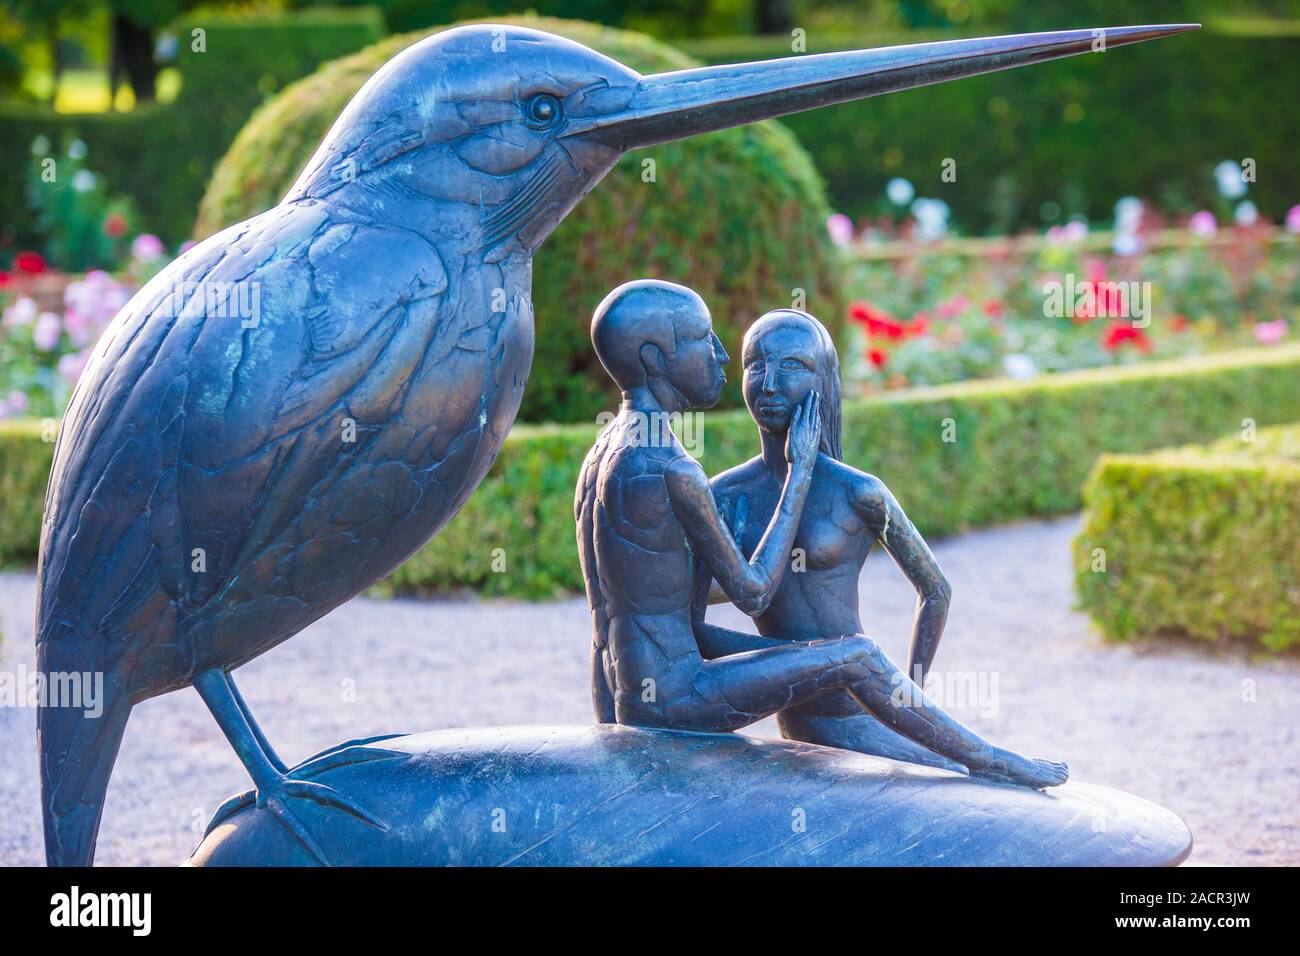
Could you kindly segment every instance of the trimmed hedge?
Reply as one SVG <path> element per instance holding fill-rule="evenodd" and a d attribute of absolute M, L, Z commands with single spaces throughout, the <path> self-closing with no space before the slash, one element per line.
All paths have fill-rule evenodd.
<path fill-rule="evenodd" d="M 1210 440 L 1251 417 L 1264 426 L 1300 418 L 1300 345 L 1187 360 L 1063 374 L 1026 382 L 963 383 L 847 403 L 844 408 L 844 459 L 886 480 L 923 534 L 935 538 L 970 528 L 1022 518 L 1073 512 L 1080 507 L 1080 489 L 1101 452 L 1142 452 L 1176 443 Z M 534 426 L 516 425 L 489 476 L 442 533 L 377 588 L 378 593 L 432 593 L 470 589 L 483 596 L 546 598 L 581 590 L 572 509 L 577 471 L 598 430 L 595 426 Z M 39 423 L 0 421 L 0 491 L 0 554 L 7 563 L 30 561 L 36 555 L 45 481 L 54 445 L 42 442 Z M 745 411 L 704 412 L 701 463 L 713 475 L 757 453 L 755 427 Z M 953 442 L 942 440 L 950 418 Z"/>
<path fill-rule="evenodd" d="M 842 262 L 824 227 L 829 211 L 822 185 L 805 151 L 781 124 L 768 122 L 630 152 L 570 215 L 538 253 L 534 273 L 534 305 L 538 328 L 534 363 L 520 418 L 535 422 L 594 421 L 599 411 L 615 403 L 617 394 L 589 346 L 590 315 L 609 290 L 630 278 L 661 277 L 694 287 L 710 305 L 720 336 L 736 342 L 749 323 L 766 309 L 791 302 L 793 289 L 805 289 L 807 303 L 836 333 L 843 321 Z M 216 170 L 201 208 L 195 234 L 201 238 L 274 205 L 283 196 L 352 95 L 387 59 L 435 30 L 397 36 L 328 66 L 284 91 L 250 120 Z M 523 16 L 491 20 L 530 27 L 571 38 L 646 73 L 685 69 L 697 62 L 643 35 L 572 21 Z M 730 382 L 724 393 L 722 407 L 740 405 L 739 381 Z M 649 157 L 656 163 L 654 184 L 642 181 L 642 163 Z"/>
<path fill-rule="evenodd" d="M 0 566 L 24 565 L 34 563 L 37 557 L 45 495 L 55 445 L 41 420 L 0 420 Z"/>
<path fill-rule="evenodd" d="M 176 244 L 189 235 L 196 210 L 213 167 L 257 106 L 285 85 L 313 71 L 320 64 L 373 43 L 385 34 L 383 20 L 377 9 L 363 8 L 249 16 L 230 14 L 190 14 L 173 26 L 179 41 L 177 66 L 182 74 L 182 88 L 174 103 L 144 106 L 126 113 L 62 114 L 34 104 L 0 103 L 0 167 L 15 179 L 16 187 L 0 190 L 0 223 L 14 230 L 13 241 L 18 247 L 40 247 L 20 182 L 32 164 L 31 143 L 43 135 L 57 151 L 66 138 L 77 137 L 87 144 L 86 166 L 104 179 L 111 193 L 129 195 L 140 214 L 142 228 Z M 191 30 L 205 30 L 205 52 L 192 51 Z M 72 188 L 62 181 L 51 188 Z"/>
<path fill-rule="evenodd" d="M 1207 446 L 1176 449 L 1145 456 L 1102 456 L 1085 488 L 1086 522 L 1075 544 L 1076 580 L 1081 603 L 1107 638 L 1118 641 L 1170 632 L 1206 640 L 1233 638 L 1255 640 L 1273 652 L 1300 645 L 1300 550 L 1295 537 L 1300 524 L 1300 425 L 1260 430 L 1253 443 L 1234 436 Z M 1105 570 L 1094 570 L 1093 549 L 1104 550 Z"/>

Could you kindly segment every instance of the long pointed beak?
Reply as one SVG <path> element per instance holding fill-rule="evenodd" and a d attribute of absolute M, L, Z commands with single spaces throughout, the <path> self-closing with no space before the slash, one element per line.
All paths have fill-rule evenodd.
<path fill-rule="evenodd" d="M 624 151 L 810 109 L 1087 52 L 1103 52 L 1115 47 L 1199 29 L 1199 24 L 1175 24 L 1051 32 L 906 45 L 869 50 L 808 55 L 742 64 L 716 66 L 648 76 L 640 79 L 626 108 L 614 114 L 570 122 L 564 136 L 580 136 Z"/>

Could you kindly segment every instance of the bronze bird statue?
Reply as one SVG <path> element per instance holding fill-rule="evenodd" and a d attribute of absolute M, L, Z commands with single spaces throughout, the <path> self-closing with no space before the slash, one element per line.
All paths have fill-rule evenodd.
<path fill-rule="evenodd" d="M 103 335 L 74 393 L 58 438 L 42 526 L 36 632 L 39 671 L 103 673 L 105 707 L 97 718 L 70 707 L 42 706 L 37 717 L 46 856 L 51 865 L 91 864 L 110 774 L 133 705 L 193 684 L 254 780 L 256 805 L 266 808 L 322 863 L 325 855 L 292 806 L 308 799 L 383 827 L 366 809 L 327 786 L 298 777 L 276 756 L 235 687 L 230 672 L 285 640 L 395 569 L 452 518 L 488 471 L 516 415 L 533 356 L 532 258 L 539 245 L 628 150 L 853 99 L 1090 51 L 1099 31 L 1069 31 L 814 55 L 645 76 L 576 43 L 522 27 L 479 25 L 439 32 L 392 58 L 355 95 L 285 198 L 276 207 L 203 241 L 174 261 L 134 296 Z M 1107 48 L 1181 32 L 1191 26 L 1144 26 L 1104 30 Z"/>

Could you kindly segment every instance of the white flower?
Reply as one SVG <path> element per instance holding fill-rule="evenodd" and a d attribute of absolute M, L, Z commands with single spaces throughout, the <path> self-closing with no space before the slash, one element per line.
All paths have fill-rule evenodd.
<path fill-rule="evenodd" d="M 900 206 L 905 206 L 911 202 L 915 195 L 914 186 L 906 179 L 899 177 L 894 177 L 886 184 L 886 194 L 891 203 Z"/>
<path fill-rule="evenodd" d="M 1231 160 L 1225 160 L 1217 164 L 1214 170 L 1218 190 L 1223 197 L 1230 200 L 1242 197 L 1247 192 L 1247 185 L 1243 177 L 1243 171 L 1239 164 Z"/>
<path fill-rule="evenodd" d="M 1115 254 L 1122 256 L 1134 255 L 1142 251 L 1145 247 L 1144 243 L 1140 237 L 1133 233 L 1116 233 L 1113 240 L 1112 247 Z"/>
<path fill-rule="evenodd" d="M 1031 357 L 1022 353 L 1012 353 L 1003 356 L 1002 362 L 1003 368 L 1007 375 L 1014 379 L 1029 379 L 1035 377 L 1039 371 L 1035 363 Z"/>
<path fill-rule="evenodd" d="M 1254 203 L 1249 200 L 1244 200 L 1235 207 L 1234 214 L 1234 218 L 1237 224 L 1248 227 L 1254 225 L 1258 220 L 1258 210 Z"/>
<path fill-rule="evenodd" d="M 1142 201 L 1135 197 L 1129 196 L 1120 199 L 1115 205 L 1115 230 L 1120 233 L 1136 233 L 1140 225 L 1143 209 Z"/>
<path fill-rule="evenodd" d="M 95 188 L 97 181 L 95 174 L 88 170 L 84 169 L 80 169 L 75 172 L 72 181 L 73 189 L 79 192 L 88 192 Z"/>
<path fill-rule="evenodd" d="M 917 237 L 923 241 L 936 241 L 946 234 L 949 215 L 949 207 L 944 201 L 936 199 L 918 198 L 911 204 L 911 211 L 917 223 Z"/>

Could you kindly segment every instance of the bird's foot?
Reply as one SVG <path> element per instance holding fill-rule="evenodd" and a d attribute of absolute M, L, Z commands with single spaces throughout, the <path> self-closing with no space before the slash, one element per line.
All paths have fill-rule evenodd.
<path fill-rule="evenodd" d="M 305 799 L 343 811 L 384 832 L 388 831 L 388 826 L 355 801 L 332 788 L 321 783 L 282 776 L 276 779 L 271 785 L 237 795 L 226 801 L 217 811 L 205 832 L 205 837 L 224 821 L 246 807 L 255 806 L 267 810 L 306 848 L 320 865 L 331 866 L 328 858 L 299 816 L 291 809 L 290 800 Z"/>
<path fill-rule="evenodd" d="M 322 866 L 331 866 L 330 862 L 305 825 L 289 806 L 292 799 L 305 799 L 343 811 L 382 831 L 387 832 L 387 826 L 359 804 L 329 786 L 312 781 L 281 777 L 271 788 L 259 788 L 256 795 L 256 805 L 271 812 L 303 845 Z"/>
<path fill-rule="evenodd" d="M 1066 763 L 1026 757 L 1000 748 L 995 748 L 989 758 L 970 765 L 970 776 L 995 782 L 1042 789 L 1064 784 L 1070 775 Z"/>

